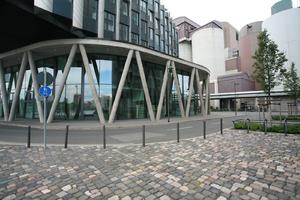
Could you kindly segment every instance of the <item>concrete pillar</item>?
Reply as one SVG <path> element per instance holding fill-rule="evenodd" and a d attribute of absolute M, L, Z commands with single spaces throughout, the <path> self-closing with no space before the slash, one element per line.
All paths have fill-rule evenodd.
<path fill-rule="evenodd" d="M 113 123 L 118 107 L 120 99 L 122 92 L 126 79 L 131 62 L 134 50 L 130 50 L 127 57 L 120 81 L 118 87 L 115 98 L 110 115 L 109 119 L 109 123 Z"/>
<path fill-rule="evenodd" d="M 93 96 L 96 108 L 100 122 L 105 123 L 105 120 L 103 112 L 99 98 L 97 94 L 97 89 L 96 91 L 95 83 L 93 78 L 91 69 L 90 68 L 86 51 L 84 45 L 80 44 L 79 46 L 82 57 L 83 62 L 86 72 L 89 84 L 92 91 Z"/>
<path fill-rule="evenodd" d="M 190 108 L 192 95 L 194 90 L 194 82 L 195 72 L 195 68 L 193 68 L 191 75 L 190 83 L 189 87 L 189 91 L 187 103 L 186 112 L 186 117 L 189 117 Z"/>
<path fill-rule="evenodd" d="M 203 96 L 203 92 L 200 82 L 199 74 L 199 70 L 197 68 L 196 73 L 196 80 L 198 92 L 199 98 L 201 109 L 201 113 L 203 116 L 204 112 L 204 107 Z"/>
<path fill-rule="evenodd" d="M 119 40 L 120 38 L 120 12 L 121 4 L 121 0 L 116 0 L 116 40 Z"/>
<path fill-rule="evenodd" d="M 28 54 L 28 58 L 31 72 L 32 76 L 33 85 L 35 97 L 38 111 L 39 117 L 40 122 L 43 123 L 43 110 L 42 105 L 40 100 L 39 102 L 39 86 L 37 82 L 37 71 L 35 63 L 33 59 L 32 54 L 29 50 L 27 53 Z"/>
<path fill-rule="evenodd" d="M 156 116 L 156 120 L 160 120 L 161 116 L 162 106 L 163 108 L 163 103 L 166 91 L 167 84 L 168 80 L 168 75 L 170 66 L 170 62 L 172 61 L 167 61 L 166 67 L 165 69 L 163 81 L 161 90 L 160 95 L 160 97 L 157 111 Z"/>
<path fill-rule="evenodd" d="M 99 0 L 98 5 L 98 38 L 104 38 L 104 12 L 105 4 L 105 0 Z"/>
<path fill-rule="evenodd" d="M 65 64 L 63 75 L 61 80 L 60 83 L 58 90 L 56 94 L 52 105 L 51 108 L 48 118 L 47 123 L 51 123 L 53 120 L 57 106 L 61 97 L 69 72 L 71 68 L 72 63 L 76 53 L 77 47 L 78 46 L 74 44 L 71 49 L 70 53 L 68 57 L 66 65 Z"/>
<path fill-rule="evenodd" d="M 149 93 L 149 92 L 145 75 L 143 66 L 141 57 L 139 51 L 136 51 L 135 53 L 138 66 L 140 76 L 143 88 L 146 101 L 147 105 L 148 111 L 151 121 L 155 121 L 154 113 L 153 110 L 151 100 Z"/>
<path fill-rule="evenodd" d="M 26 69 L 26 67 L 28 63 L 28 58 L 26 53 L 23 54 L 23 55 L 21 64 L 16 84 L 15 94 L 13 99 L 11 108 L 8 121 L 12 121 L 15 115 L 15 111 L 18 103 L 19 102 L 19 98 L 22 87 L 24 76 Z"/>
<path fill-rule="evenodd" d="M 185 116 L 184 108 L 183 106 L 182 97 L 181 93 L 180 86 L 176 70 L 175 62 L 173 60 L 172 62 L 172 70 L 175 83 L 177 94 L 179 106 L 182 118 L 186 117 Z"/>
<path fill-rule="evenodd" d="M 0 61 L 0 86 L 2 97 L 3 108 L 4 116 L 4 121 L 7 121 L 8 119 L 9 112 L 8 109 L 9 109 L 8 106 L 7 91 L 6 93 L 5 77 L 4 71 L 1 59 Z"/>

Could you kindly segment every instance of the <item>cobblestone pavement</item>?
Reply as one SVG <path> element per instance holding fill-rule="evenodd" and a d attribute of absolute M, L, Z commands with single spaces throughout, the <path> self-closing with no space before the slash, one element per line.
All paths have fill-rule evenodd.
<path fill-rule="evenodd" d="M 300 199 L 300 135 L 291 135 L 287 136 L 276 134 L 267 134 L 255 133 L 247 134 L 242 131 L 224 130 L 224 136 L 217 134 L 209 135 L 206 140 L 199 138 L 182 141 L 178 144 L 174 142 L 147 145 L 146 149 L 138 146 L 109 147 L 105 150 L 100 148 L 88 146 L 72 147 L 66 150 L 61 147 L 50 147 L 45 153 L 42 147 L 34 147 L 27 149 L 23 146 L 0 146 L 0 156 L 1 162 L 0 171 L 0 199 L 87 199 L 91 198 L 116 200 L 121 199 L 160 199 L 164 200 L 173 199 L 270 199 Z"/>

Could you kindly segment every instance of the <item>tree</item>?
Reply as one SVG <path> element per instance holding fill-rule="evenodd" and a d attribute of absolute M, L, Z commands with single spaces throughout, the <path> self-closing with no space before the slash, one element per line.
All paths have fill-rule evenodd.
<path fill-rule="evenodd" d="M 284 75 L 284 79 L 283 84 L 284 82 L 284 87 L 288 94 L 293 98 L 296 110 L 296 116 L 298 112 L 297 105 L 297 100 L 300 96 L 300 78 L 297 73 L 297 71 L 295 68 L 295 63 L 292 62 L 291 67 Z"/>
<path fill-rule="evenodd" d="M 283 52 L 280 52 L 277 44 L 269 38 L 269 35 L 265 29 L 264 31 L 259 34 L 257 38 L 258 38 L 258 48 L 255 52 L 254 58 L 255 62 L 253 66 L 255 68 L 254 73 L 255 78 L 262 87 L 264 91 L 267 95 L 267 105 L 269 112 L 269 119 L 271 119 L 271 108 L 270 104 L 271 96 L 271 91 L 275 86 L 280 85 L 285 71 L 283 67 L 284 64 L 287 60 Z"/>

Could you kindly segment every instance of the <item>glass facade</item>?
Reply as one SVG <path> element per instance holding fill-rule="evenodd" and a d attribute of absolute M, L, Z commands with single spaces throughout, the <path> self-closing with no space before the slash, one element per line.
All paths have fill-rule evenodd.
<path fill-rule="evenodd" d="M 98 117 L 93 97 L 87 77 L 83 65 L 81 55 L 77 54 L 74 59 L 55 113 L 54 120 L 61 120 L 98 119 Z M 126 57 L 115 56 L 111 55 L 88 54 L 89 64 L 92 72 L 94 84 L 103 109 L 105 119 L 108 120 L 126 59 Z M 120 100 L 116 116 L 116 120 L 149 118 L 149 115 L 137 64 L 134 58 L 133 59 L 127 76 Z M 38 115 L 31 74 L 29 66 L 27 66 L 16 112 L 16 118 L 38 119 Z M 156 114 L 157 108 L 159 101 L 165 68 L 164 66 L 147 62 L 143 62 L 145 74 L 154 113 Z M 55 96 L 61 83 L 65 65 L 67 60 L 68 55 L 63 55 L 42 60 L 36 61 L 37 71 L 42 72 L 44 67 L 54 78 L 53 82 L 49 87 L 53 89 L 53 96 Z M 165 95 L 164 104 L 161 117 L 167 117 L 167 106 L 170 106 L 170 116 L 180 116 L 180 112 L 174 83 L 172 77 L 170 80 L 169 95 Z M 5 69 L 5 84 L 8 95 L 9 105 L 9 110 L 15 95 L 15 87 L 18 74 L 19 66 L 13 66 Z M 185 108 L 187 100 L 190 72 L 178 70 L 178 78 L 180 83 L 181 93 Z M 193 93 L 190 115 L 194 115 L 198 113 L 198 101 Z M 48 99 L 48 114 L 54 97 Z M 2 97 L 0 103 L 0 117 L 3 118 Z"/>

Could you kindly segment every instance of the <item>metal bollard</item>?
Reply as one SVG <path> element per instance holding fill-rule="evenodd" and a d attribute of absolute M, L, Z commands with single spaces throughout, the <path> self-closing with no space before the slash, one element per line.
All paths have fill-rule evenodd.
<path fill-rule="evenodd" d="M 106 128 L 104 124 L 103 127 L 103 148 L 106 149 Z"/>
<path fill-rule="evenodd" d="M 285 118 L 284 124 L 284 128 L 285 136 L 287 136 L 288 128 L 287 118 L 286 120 Z"/>
<path fill-rule="evenodd" d="M 142 128 L 142 143 L 143 147 L 147 146 L 145 144 L 145 125 L 143 125 Z"/>
<path fill-rule="evenodd" d="M 203 124 L 203 138 L 206 139 L 206 121 L 204 119 Z"/>
<path fill-rule="evenodd" d="M 267 134 L 267 119 L 265 119 L 264 122 L 264 133 Z"/>
<path fill-rule="evenodd" d="M 179 123 L 177 123 L 177 143 L 179 143 L 180 137 L 180 133 L 179 130 L 180 132 L 179 127 Z"/>
<path fill-rule="evenodd" d="M 31 144 L 31 126 L 28 126 L 28 131 L 27 144 L 27 148 L 30 148 Z"/>
<path fill-rule="evenodd" d="M 250 119 L 247 119 L 247 133 L 251 132 L 250 131 Z"/>
<path fill-rule="evenodd" d="M 220 121 L 220 130 L 222 136 L 223 134 L 223 118 L 221 118 Z"/>
<path fill-rule="evenodd" d="M 66 149 L 68 145 L 68 141 L 69 129 L 69 125 L 67 125 L 66 128 L 65 141 L 64 149 L 65 147 Z"/>

